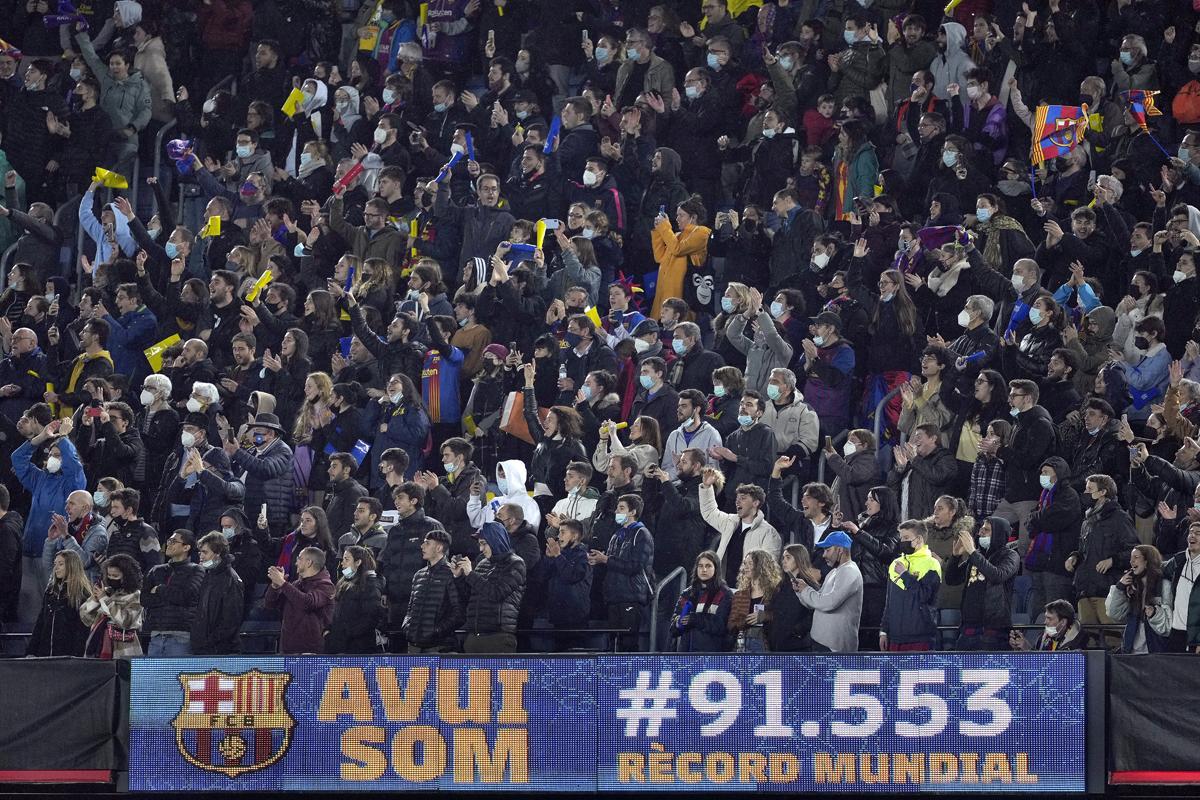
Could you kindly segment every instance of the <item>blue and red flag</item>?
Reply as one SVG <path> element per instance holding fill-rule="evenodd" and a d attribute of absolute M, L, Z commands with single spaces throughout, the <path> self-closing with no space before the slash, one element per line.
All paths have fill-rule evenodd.
<path fill-rule="evenodd" d="M 1088 123 L 1087 106 L 1042 105 L 1037 108 L 1033 126 L 1033 141 L 1031 155 L 1032 166 L 1038 166 L 1048 160 L 1062 156 L 1082 142 Z"/>
<path fill-rule="evenodd" d="M 1156 107 L 1154 98 L 1159 92 L 1155 90 L 1136 89 L 1122 92 L 1122 96 L 1125 100 L 1130 113 L 1133 119 L 1145 132 L 1149 133 L 1147 117 L 1152 116 L 1158 116 L 1163 113 Z"/>

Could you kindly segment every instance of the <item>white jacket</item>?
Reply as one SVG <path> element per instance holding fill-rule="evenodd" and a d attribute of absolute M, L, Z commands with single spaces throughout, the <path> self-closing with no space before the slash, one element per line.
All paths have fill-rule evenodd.
<path fill-rule="evenodd" d="M 710 447 L 723 445 L 722 437 L 718 430 L 706 421 L 702 421 L 700 426 L 689 445 L 686 441 L 681 427 L 671 431 L 667 438 L 661 461 L 661 468 L 674 480 L 678 479 L 676 459 L 684 450 L 694 448 L 704 453 L 704 463 L 708 463 L 708 451 Z"/>
<path fill-rule="evenodd" d="M 506 460 L 497 465 L 497 485 L 499 485 L 500 470 L 505 472 L 507 493 L 502 495 L 497 495 L 485 504 L 482 497 L 472 495 L 467 504 L 467 512 L 470 523 L 478 530 L 486 523 L 495 520 L 495 513 L 501 505 L 514 504 L 522 507 L 525 520 L 536 530 L 540 524 L 541 514 L 539 507 L 526 490 L 527 470 L 525 464 L 518 460 Z"/>
<path fill-rule="evenodd" d="M 741 527 L 742 523 L 737 515 L 723 512 L 718 509 L 713 488 L 709 486 L 700 485 L 699 490 L 700 511 L 705 522 L 719 532 L 720 540 L 717 550 L 718 556 L 723 560 L 733 533 Z M 763 550 L 777 560 L 781 557 L 782 539 L 777 530 L 768 523 L 760 509 L 753 523 L 744 535 L 743 554 L 755 550 Z"/>

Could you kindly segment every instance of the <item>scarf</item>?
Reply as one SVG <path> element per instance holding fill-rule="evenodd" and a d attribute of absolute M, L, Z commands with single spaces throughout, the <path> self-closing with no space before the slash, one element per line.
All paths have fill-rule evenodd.
<path fill-rule="evenodd" d="M 313 157 L 306 163 L 300 163 L 297 173 L 297 178 L 303 180 L 319 168 L 326 166 L 326 160 Z"/>
<path fill-rule="evenodd" d="M 844 209 L 846 196 L 846 192 L 848 185 L 848 171 L 849 165 L 847 159 L 842 159 L 838 164 L 836 169 L 835 188 L 836 193 L 835 200 L 836 221 L 844 221 L 849 219 L 849 215 Z"/>
<path fill-rule="evenodd" d="M 926 280 L 928 287 L 939 297 L 945 297 L 956 285 L 962 271 L 969 267 L 969 262 L 963 260 L 954 265 L 950 270 L 944 270 L 940 265 L 930 273 Z"/>
<path fill-rule="evenodd" d="M 983 254 L 983 259 L 986 264 L 993 269 L 999 271 L 1003 265 L 1003 258 L 1000 232 L 1010 230 L 1017 230 L 1023 232 L 1023 228 L 1018 221 L 1006 215 L 998 215 L 982 226 L 982 230 L 987 233 L 987 240 Z"/>

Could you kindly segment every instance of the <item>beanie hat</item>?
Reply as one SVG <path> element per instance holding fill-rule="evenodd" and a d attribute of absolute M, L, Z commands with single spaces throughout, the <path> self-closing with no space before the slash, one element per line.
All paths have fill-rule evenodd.
<path fill-rule="evenodd" d="M 137 25 L 142 20 L 142 7 L 140 3 L 135 0 L 118 0 L 115 4 L 122 27 L 127 28 Z"/>

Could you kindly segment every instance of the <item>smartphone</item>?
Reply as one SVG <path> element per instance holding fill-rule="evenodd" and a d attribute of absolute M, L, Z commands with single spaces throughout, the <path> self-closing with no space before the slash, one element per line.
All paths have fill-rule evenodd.
<path fill-rule="evenodd" d="M 102 412 L 100 408 L 96 407 L 89 407 L 86 412 L 87 416 L 94 418 L 99 418 Z"/>
<path fill-rule="evenodd" d="M 555 230 L 559 228 L 561 224 L 560 220 L 556 219 L 543 219 L 545 230 Z"/>
<path fill-rule="evenodd" d="M 589 40 L 589 33 L 588 29 L 583 29 L 582 32 L 582 40 L 585 41 Z"/>

